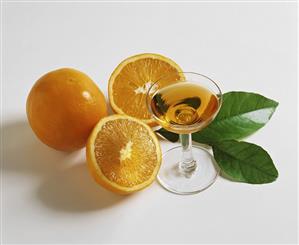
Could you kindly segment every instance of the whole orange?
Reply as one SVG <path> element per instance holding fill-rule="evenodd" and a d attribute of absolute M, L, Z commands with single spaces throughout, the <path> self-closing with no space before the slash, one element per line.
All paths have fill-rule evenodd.
<path fill-rule="evenodd" d="M 77 70 L 69 68 L 62 68 L 48 73 L 41 77 L 33 86 L 28 96 L 26 107 L 28 120 L 34 132 L 42 142 L 55 149 L 65 151 L 73 151 L 84 147 L 93 128 L 101 118 L 107 115 L 107 107 L 104 95 L 93 81 L 85 74 Z"/>

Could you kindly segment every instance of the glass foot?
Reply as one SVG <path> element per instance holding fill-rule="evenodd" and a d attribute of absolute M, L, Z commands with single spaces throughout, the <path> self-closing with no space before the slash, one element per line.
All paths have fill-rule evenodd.
<path fill-rule="evenodd" d="M 162 160 L 162 164 L 157 178 L 160 184 L 167 190 L 174 193 L 184 195 L 193 194 L 198 193 L 206 189 L 212 185 L 215 181 L 219 173 L 219 168 L 218 168 L 212 155 L 206 149 L 196 146 L 192 146 L 193 157 L 196 162 L 196 167 L 191 171 L 186 171 L 181 168 L 179 162 L 182 157 L 182 147 L 178 146 L 169 150 L 163 154 Z"/>

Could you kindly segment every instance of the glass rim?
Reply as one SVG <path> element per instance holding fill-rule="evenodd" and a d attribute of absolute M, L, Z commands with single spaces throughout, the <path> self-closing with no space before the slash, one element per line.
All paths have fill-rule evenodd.
<path fill-rule="evenodd" d="M 177 72 L 169 73 L 165 75 L 162 76 L 150 86 L 146 94 L 146 100 L 147 108 L 150 113 L 152 117 L 152 118 L 161 123 L 159 126 L 163 127 L 162 126 L 163 121 L 154 114 L 152 110 L 150 102 L 152 98 L 151 94 L 150 92 L 155 85 L 159 82 L 166 77 L 171 76 L 169 75 L 175 73 L 182 74 L 190 74 L 198 76 L 204 78 L 208 80 L 216 87 L 218 91 L 217 96 L 219 101 L 219 105 L 218 109 L 215 114 L 211 116 L 206 120 L 207 122 L 216 115 L 217 115 L 222 105 L 223 98 L 223 94 L 220 88 L 216 82 L 214 80 L 207 76 L 200 73 L 194 72 L 185 72 L 181 71 L 183 72 Z M 174 129 L 182 130 L 186 129 L 186 126 L 180 125 L 175 125 Z M 189 129 L 197 129 L 196 125 L 195 124 L 193 128 L 192 125 L 188 125 Z M 180 81 L 184 82 L 184 80 L 178 80 L 176 81 Z M 196 81 L 193 82 L 196 83 Z"/>

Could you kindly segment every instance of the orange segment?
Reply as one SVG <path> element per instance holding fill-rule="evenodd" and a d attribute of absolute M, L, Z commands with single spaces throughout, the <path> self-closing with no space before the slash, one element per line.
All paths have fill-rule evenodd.
<path fill-rule="evenodd" d="M 147 53 L 130 57 L 123 61 L 121 63 L 113 72 L 109 80 L 109 98 L 112 108 L 116 113 L 128 115 L 142 120 L 146 123 L 152 125 L 154 121 L 147 109 L 146 102 L 146 94 L 151 85 L 161 78 L 161 81 L 160 85 L 164 86 L 179 80 L 183 80 L 183 75 L 178 72 L 182 72 L 181 68 L 173 61 L 168 58 L 161 55 Z M 169 77 L 168 74 L 174 74 Z"/>
<path fill-rule="evenodd" d="M 161 163 L 161 152 L 159 143 L 151 128 L 141 121 L 125 115 L 114 115 L 105 118 L 99 121 L 89 138 L 87 145 L 87 160 L 90 171 L 95 180 L 104 187 L 116 193 L 123 194 L 128 194 L 142 189 L 149 185 L 154 181 Z"/>

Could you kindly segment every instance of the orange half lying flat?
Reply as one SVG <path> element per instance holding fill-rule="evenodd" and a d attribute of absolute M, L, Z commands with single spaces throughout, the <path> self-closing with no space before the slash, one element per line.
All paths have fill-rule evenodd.
<path fill-rule="evenodd" d="M 146 98 L 147 92 L 153 83 L 159 80 L 160 88 L 176 81 L 184 80 L 181 68 L 172 60 L 159 54 L 145 53 L 146 54 L 141 54 L 130 57 L 121 62 L 113 72 L 109 80 L 109 86 L 108 90 L 110 103 L 113 110 L 119 114 L 125 114 L 137 118 L 150 125 L 154 125 L 155 121 L 154 120 L 148 111 L 146 104 Z"/>
<path fill-rule="evenodd" d="M 89 137 L 86 149 L 87 162 L 91 173 L 94 179 L 101 185 L 107 189 L 116 193 L 123 194 L 129 194 L 142 189 L 150 185 L 155 179 L 161 164 L 161 151 L 159 141 L 149 126 L 137 119 L 124 115 L 112 115 L 99 121 Z"/>

